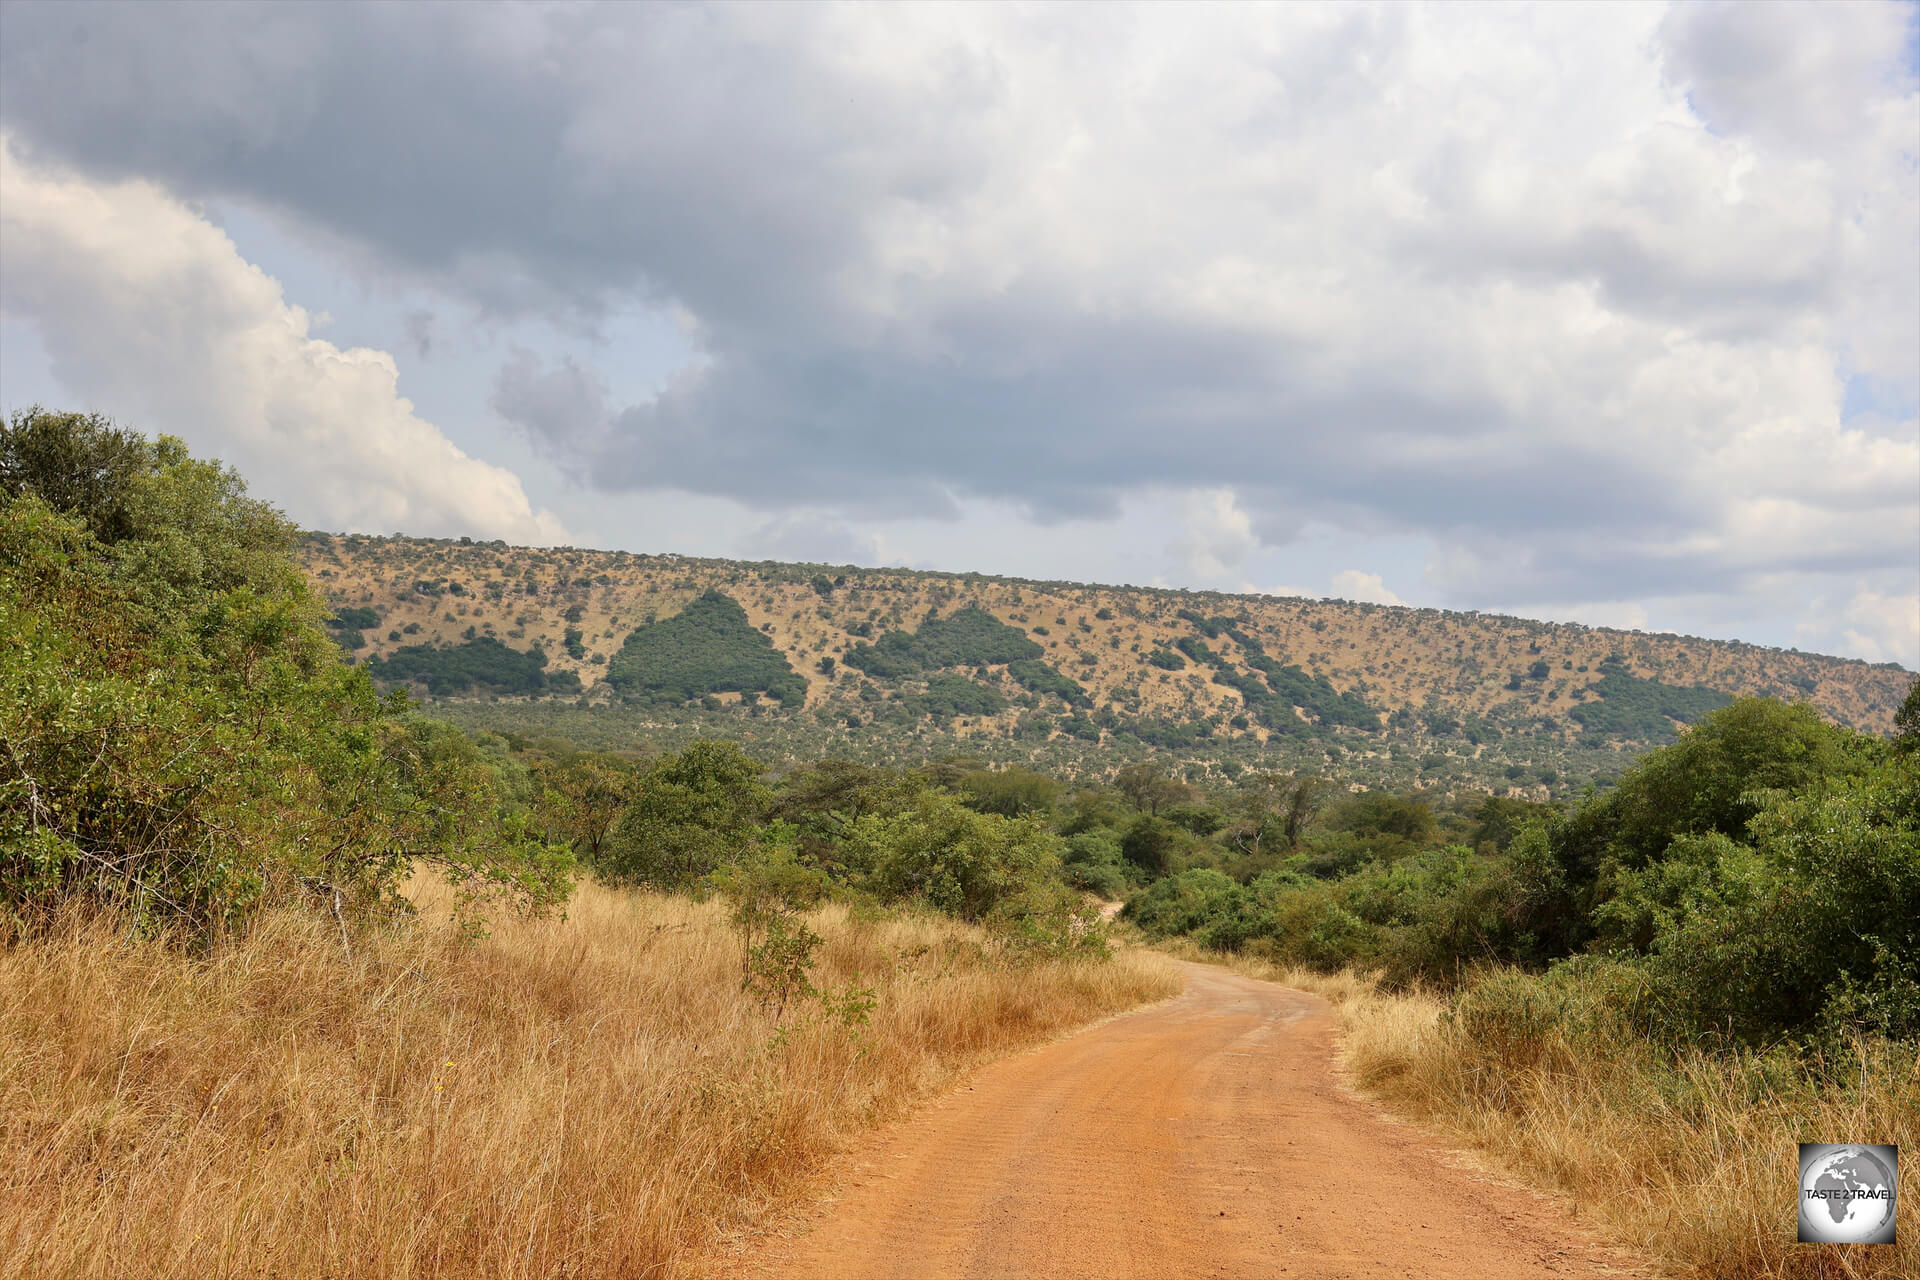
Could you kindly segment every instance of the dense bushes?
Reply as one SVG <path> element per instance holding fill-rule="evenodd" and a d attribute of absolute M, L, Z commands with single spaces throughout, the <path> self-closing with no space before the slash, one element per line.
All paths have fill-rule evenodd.
<path fill-rule="evenodd" d="M 733 743 L 702 741 L 657 762 L 623 794 L 613 797 L 621 809 L 608 844 L 595 865 L 608 878 L 666 889 L 683 889 L 716 870 L 746 843 L 768 808 L 770 792 L 760 778 L 765 769 Z"/>
<path fill-rule="evenodd" d="M 1066 836 L 1062 852 L 1064 878 L 1073 886 L 1106 899 L 1117 899 L 1127 891 L 1128 879 L 1119 842 L 1104 831 L 1085 831 Z"/>
<path fill-rule="evenodd" d="M 896 631 L 886 634 L 875 645 L 857 644 L 846 653 L 845 664 L 879 678 L 899 678 L 948 667 L 1000 665 L 1040 657 L 1045 651 L 1018 629 L 1003 623 L 982 609 L 969 606 L 945 618 L 929 617 L 915 633 Z"/>
<path fill-rule="evenodd" d="M 1748 823 L 1745 842 L 1716 833 L 1682 836 L 1641 870 L 1621 869 L 1619 887 L 1595 912 L 1606 934 L 1621 940 L 1620 950 L 1642 956 L 1649 1001 L 1663 1021 L 1680 1028 L 1720 1027 L 1746 1040 L 1762 1040 L 1778 1031 L 1812 1029 L 1824 1022 L 1859 1025 L 1897 1036 L 1920 1036 L 1920 771 L 1909 757 L 1881 761 L 1859 776 L 1826 778 L 1795 791 L 1771 792 Z"/>
<path fill-rule="evenodd" d="M 1177 872 L 1130 899 L 1126 913 L 1152 936 L 1189 935 L 1204 945 L 1329 968 L 1352 964 L 1382 969 L 1390 981 L 1453 980 L 1488 963 L 1610 965 L 1638 1023 L 1676 1039 L 1707 1034 L 1758 1042 L 1849 1026 L 1895 1036 L 1920 1035 L 1920 759 L 1875 740 L 1825 724 L 1807 708 L 1751 699 L 1714 712 L 1672 746 L 1650 753 L 1606 795 L 1589 797 L 1567 815 L 1507 800 L 1483 801 L 1471 829 L 1442 825 L 1422 802 L 1368 793 L 1339 805 L 1301 851 L 1275 864 L 1247 853 L 1223 857 L 1240 881 L 1205 867 L 1201 849 L 1160 851 L 1153 860 Z"/>
<path fill-rule="evenodd" d="M 422 683 L 433 697 L 445 697 L 479 690 L 514 695 L 538 695 L 553 691 L 579 691 L 578 675 L 563 673 L 570 681 L 546 673 L 547 656 L 540 648 L 525 652 L 510 648 L 494 637 L 482 636 L 455 646 L 412 645 L 401 647 L 386 659 L 374 658 L 366 664 L 369 675 L 385 683 Z"/>
<path fill-rule="evenodd" d="M 959 716 L 987 716 L 1000 714 L 1008 706 L 1006 696 L 996 689 L 965 676 L 952 673 L 936 673 L 928 679 L 925 692 L 910 697 L 907 703 L 914 713 L 944 720 Z"/>
<path fill-rule="evenodd" d="M 806 907 L 829 895 L 921 907 L 988 924 L 1011 941 L 1052 951 L 1100 949 L 1103 935 L 1061 871 L 1062 840 L 1049 828 L 1056 783 L 1023 770 L 995 771 L 947 766 L 911 773 L 828 760 L 770 780 L 764 767 L 731 742 L 700 741 L 641 767 L 614 757 L 564 751 L 534 762 L 533 774 L 546 788 L 535 808 L 550 834 L 572 840 L 575 848 L 605 880 L 679 890 L 720 889 L 749 904 L 754 928 L 772 928 L 782 907 Z"/>
<path fill-rule="evenodd" d="M 917 795 L 911 808 L 892 814 L 870 814 L 854 821 L 846 836 L 845 858 L 863 886 L 884 900 L 918 900 L 967 920 L 982 920 L 1018 905 L 1021 899 L 1046 893 L 1058 862 L 1057 840 L 1043 825 L 1029 820 L 974 812 L 947 793 L 929 789 Z"/>
<path fill-rule="evenodd" d="M 722 692 L 767 695 L 788 708 L 804 703 L 807 685 L 766 635 L 754 628 L 740 604 L 716 590 L 709 590 L 671 618 L 648 623 L 634 630 L 608 664 L 607 682 L 632 701 L 675 703 Z"/>
<path fill-rule="evenodd" d="M 1709 712 L 1725 707 L 1733 700 L 1728 695 L 1709 688 L 1675 686 L 1629 674 L 1623 667 L 1602 665 L 1602 678 L 1591 687 L 1600 700 L 1574 707 L 1570 713 L 1588 735 L 1646 742 L 1670 742 L 1674 737 L 1673 721 L 1691 725 Z"/>
<path fill-rule="evenodd" d="M 335 911 L 384 905 L 413 861 L 435 861 L 467 885 L 496 884 L 535 906 L 565 896 L 567 860 L 531 837 L 498 768 L 457 731 L 406 718 L 401 703 L 379 699 L 366 675 L 344 666 L 292 556 L 294 528 L 219 464 L 191 459 L 177 439 L 152 442 L 101 419 L 32 409 L 0 426 L 0 674 L 0 932 L 30 930 L 76 898 L 120 909 L 139 924 L 209 933 L 241 919 L 270 895 L 316 895 Z"/>
<path fill-rule="evenodd" d="M 1009 675 L 1023 687 L 1036 694 L 1058 696 L 1072 706 L 1083 707 L 1091 705 L 1091 701 L 1080 684 L 1042 660 L 1022 660 L 1011 663 L 1008 668 Z"/>

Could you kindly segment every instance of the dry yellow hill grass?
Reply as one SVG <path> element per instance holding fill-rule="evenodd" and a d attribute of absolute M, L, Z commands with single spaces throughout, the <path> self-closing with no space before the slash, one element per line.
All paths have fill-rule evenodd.
<path fill-rule="evenodd" d="M 972 1064 L 1178 989 L 1178 971 L 1163 958 L 1133 950 L 1109 962 L 1005 962 L 977 930 L 945 919 L 857 919 L 831 906 L 810 920 L 824 938 L 816 981 L 872 987 L 876 1004 L 866 1028 L 827 1015 L 778 1017 L 741 992 L 739 944 L 722 905 L 583 885 L 565 920 L 497 921 L 491 938 L 469 943 L 444 919 L 450 898 L 437 882 L 414 887 L 425 909 L 417 925 L 357 938 L 349 958 L 330 919 L 281 910 L 206 957 L 118 934 L 106 920 L 74 920 L 64 933 L 0 951 L 0 1263 L 0 1276 L 103 1278 L 673 1276 L 713 1231 L 749 1225 L 772 1210 L 849 1135 L 896 1113 Z"/>
<path fill-rule="evenodd" d="M 1272 658 L 1325 677 L 1341 692 L 1358 690 L 1381 711 L 1435 704 L 1457 716 L 1543 717 L 1573 731 L 1568 712 L 1594 697 L 1602 663 L 1616 657 L 1631 673 L 1676 685 L 1705 685 L 1734 696 L 1760 695 L 1811 702 L 1840 724 L 1885 733 L 1913 677 L 1895 667 L 1727 642 L 1537 622 L 1499 616 L 1329 601 L 1040 582 L 915 571 L 762 564 L 561 548 L 538 549 L 417 539 L 310 535 L 302 551 L 306 568 L 335 607 L 372 606 L 381 616 L 360 656 L 387 656 L 404 645 L 493 635 L 513 648 L 544 648 L 553 669 L 577 671 L 592 701 L 612 695 L 600 679 L 626 636 L 649 618 L 670 616 L 708 588 L 730 594 L 808 682 L 807 706 L 853 704 L 852 681 L 822 674 L 820 658 L 843 662 L 860 622 L 879 633 L 917 626 L 929 611 L 976 605 L 1033 636 L 1053 665 L 1085 687 L 1094 703 L 1129 715 L 1230 718 L 1241 709 L 1240 697 L 1194 666 L 1169 673 L 1146 664 L 1146 653 L 1197 633 L 1178 611 L 1239 617 Z M 1549 674 L 1511 689 L 1512 678 L 1544 660 Z M 569 626 L 581 632 L 582 657 L 568 657 L 563 644 Z M 1236 642 L 1222 634 L 1208 643 L 1243 663 Z M 826 596 L 810 584 L 817 574 L 841 580 Z M 1223 736 L 1266 732 L 1222 726 Z"/>

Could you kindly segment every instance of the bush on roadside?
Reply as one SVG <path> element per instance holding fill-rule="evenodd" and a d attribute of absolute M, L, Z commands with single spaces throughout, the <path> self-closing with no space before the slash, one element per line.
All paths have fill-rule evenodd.
<path fill-rule="evenodd" d="M 1435 818 L 1423 802 L 1364 794 L 1342 804 L 1302 854 L 1273 868 L 1287 877 L 1252 893 L 1216 870 L 1191 869 L 1156 882 L 1130 900 L 1127 915 L 1152 937 L 1188 935 L 1203 946 L 1331 971 L 1348 965 L 1376 969 L 1389 984 L 1460 983 L 1485 966 L 1506 964 L 1534 970 L 1600 961 L 1638 993 L 1634 1026 L 1672 1041 L 1768 1043 L 1858 1030 L 1909 1039 L 1920 1035 L 1920 755 L 1823 722 L 1811 710 L 1756 699 L 1733 703 L 1628 770 L 1612 792 L 1587 798 L 1569 815 L 1536 806 L 1482 806 L 1473 846 L 1434 844 Z M 1143 846 L 1155 820 L 1143 814 L 1127 840 Z"/>
<path fill-rule="evenodd" d="M 29 409 L 0 424 L 0 630 L 9 640 L 0 650 L 0 934 L 40 929 L 71 902 L 119 910 L 138 927 L 206 936 L 241 922 L 270 897 L 308 897 L 337 913 L 388 907 L 413 862 L 433 863 L 472 893 L 494 889 L 535 910 L 566 898 L 569 859 L 540 840 L 500 788 L 497 770 L 405 713 L 405 699 L 382 699 L 364 674 L 345 666 L 293 556 L 295 528 L 226 467 L 192 458 L 178 439 L 152 441 L 101 418 Z"/>

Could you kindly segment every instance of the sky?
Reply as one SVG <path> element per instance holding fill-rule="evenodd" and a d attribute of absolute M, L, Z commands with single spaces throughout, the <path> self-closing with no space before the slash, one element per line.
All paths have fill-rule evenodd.
<path fill-rule="evenodd" d="M 0 4 L 0 408 L 86 408 L 225 459 L 306 527 L 1373 600 L 1739 639 L 1920 667 L 1920 47 L 1915 4 L 1058 6 L 58 4 Z"/>

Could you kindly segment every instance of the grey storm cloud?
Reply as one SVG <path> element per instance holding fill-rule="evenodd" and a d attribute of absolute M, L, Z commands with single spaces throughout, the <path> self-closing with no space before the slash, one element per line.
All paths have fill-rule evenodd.
<path fill-rule="evenodd" d="M 1139 488 L 1232 486 L 1264 539 L 1282 542 L 1308 518 L 1371 532 L 1425 532 L 1450 551 L 1447 586 L 1469 597 L 1495 577 L 1531 600 L 1678 592 L 1784 565 L 1905 566 L 1916 514 L 1883 479 L 1915 464 L 1905 430 L 1865 439 L 1838 420 L 1844 377 L 1866 373 L 1915 398 L 1911 283 L 1913 195 L 1892 162 L 1910 142 L 1914 76 L 1898 64 L 1900 9 L 1685 9 L 1666 19 L 1560 12 L 1566 25 L 1447 10 L 1414 24 L 1400 6 L 1212 12 L 1118 9 L 860 11 L 789 6 L 11 5 L 0 44 L 0 116 L 22 153 L 103 179 L 150 177 L 186 199 L 242 199 L 485 313 L 549 315 L 584 327 L 625 306 L 673 307 L 688 318 L 701 358 L 650 400 L 616 405 L 593 363 L 513 352 L 498 369 L 490 403 L 569 473 L 611 491 L 666 488 L 883 515 L 952 513 L 970 496 L 1011 500 L 1039 520 L 1112 515 Z"/>

